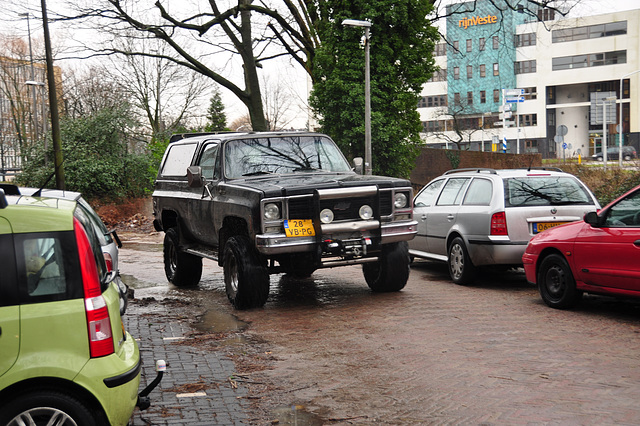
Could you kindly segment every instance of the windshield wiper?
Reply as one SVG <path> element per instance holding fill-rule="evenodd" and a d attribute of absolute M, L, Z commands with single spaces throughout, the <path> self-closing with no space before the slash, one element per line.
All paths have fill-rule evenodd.
<path fill-rule="evenodd" d="M 273 172 L 269 171 L 258 171 L 254 172 L 246 173 L 242 175 L 243 177 L 248 176 L 252 176 L 269 174 L 273 174 Z"/>

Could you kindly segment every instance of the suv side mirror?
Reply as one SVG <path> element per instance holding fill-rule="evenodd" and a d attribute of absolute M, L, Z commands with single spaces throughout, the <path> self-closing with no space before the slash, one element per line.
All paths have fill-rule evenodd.
<path fill-rule="evenodd" d="M 592 226 L 597 227 L 598 227 L 602 224 L 598 223 L 600 222 L 597 212 L 593 211 L 589 212 L 584 215 L 584 221 Z"/>
<path fill-rule="evenodd" d="M 6 199 L 4 190 L 2 189 L 0 189 L 0 209 L 3 209 L 7 207 L 8 205 L 8 203 Z"/>
<path fill-rule="evenodd" d="M 188 187 L 193 188 L 197 188 L 202 187 L 204 183 L 204 178 L 202 177 L 201 166 L 191 166 L 187 168 Z"/>
<path fill-rule="evenodd" d="M 353 164 L 353 168 L 356 173 L 362 175 L 364 171 L 364 162 L 362 157 L 355 157 L 352 162 Z"/>

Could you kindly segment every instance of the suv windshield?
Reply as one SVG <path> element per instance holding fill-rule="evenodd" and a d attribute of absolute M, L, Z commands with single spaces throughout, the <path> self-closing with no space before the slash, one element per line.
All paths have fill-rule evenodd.
<path fill-rule="evenodd" d="M 280 137 L 256 138 L 229 141 L 225 147 L 225 176 L 230 179 L 265 174 L 284 174 L 305 171 L 312 171 L 349 172 L 351 168 L 342 154 L 331 140 L 325 137 L 311 136 L 284 136 Z"/>
<path fill-rule="evenodd" d="M 505 179 L 505 206 L 517 207 L 522 206 L 539 206 L 569 204 L 593 204 L 591 199 L 583 187 L 574 179 L 570 177 L 552 176 L 537 176 L 533 177 L 522 177 Z"/>

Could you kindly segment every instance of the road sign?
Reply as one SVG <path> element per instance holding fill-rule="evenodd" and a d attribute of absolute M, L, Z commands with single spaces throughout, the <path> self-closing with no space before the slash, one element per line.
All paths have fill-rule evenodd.
<path fill-rule="evenodd" d="M 504 113 L 500 113 L 498 118 L 502 120 L 503 118 L 508 119 L 512 117 L 512 112 L 510 111 L 505 111 Z"/>
<path fill-rule="evenodd" d="M 561 125 L 557 127 L 556 134 L 560 136 L 564 136 L 567 135 L 568 129 L 566 125 Z"/>
<path fill-rule="evenodd" d="M 520 96 L 516 97 L 513 97 L 505 98 L 505 102 L 509 103 L 524 102 L 524 97 Z"/>
<path fill-rule="evenodd" d="M 524 89 L 504 89 L 504 96 L 507 97 L 518 97 L 524 95 Z"/>

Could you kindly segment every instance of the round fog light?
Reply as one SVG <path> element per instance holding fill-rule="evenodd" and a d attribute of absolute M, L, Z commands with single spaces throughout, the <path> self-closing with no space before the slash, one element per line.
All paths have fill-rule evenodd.
<path fill-rule="evenodd" d="M 329 209 L 323 209 L 320 213 L 320 221 L 323 223 L 327 224 L 331 223 L 334 219 L 334 213 Z"/>
<path fill-rule="evenodd" d="M 364 205 L 360 207 L 359 212 L 359 216 L 364 220 L 368 220 L 372 218 L 373 216 L 373 210 L 370 206 L 366 205 Z"/>

